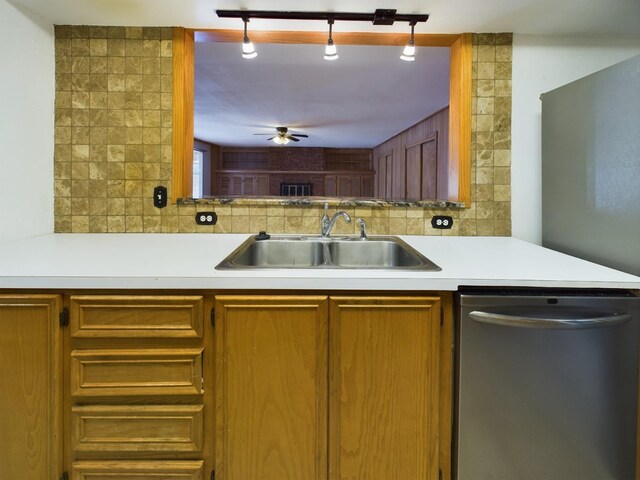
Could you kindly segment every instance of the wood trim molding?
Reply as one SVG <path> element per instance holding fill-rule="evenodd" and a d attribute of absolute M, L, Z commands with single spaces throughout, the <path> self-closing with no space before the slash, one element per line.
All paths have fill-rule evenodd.
<path fill-rule="evenodd" d="M 271 31 L 251 30 L 250 35 L 252 42 L 257 43 L 309 44 L 325 44 L 327 40 L 327 31 Z M 406 33 L 339 32 L 333 32 L 332 36 L 336 43 L 342 45 L 381 45 L 402 46 L 406 45 L 408 37 Z M 195 42 L 225 42 L 240 43 L 243 39 L 243 30 L 199 30 L 195 32 Z M 445 47 L 453 45 L 461 35 L 455 34 L 414 34 L 414 42 L 416 46 L 422 46 Z"/>
<path fill-rule="evenodd" d="M 173 123 L 172 177 L 171 199 L 174 204 L 178 198 L 191 197 L 192 185 L 192 165 L 191 161 L 193 148 L 194 94 L 194 32 L 180 27 L 173 27 L 173 108 L 172 119 Z"/>
<path fill-rule="evenodd" d="M 471 107 L 472 33 L 459 34 L 415 34 L 415 44 L 419 46 L 451 47 L 450 87 L 449 180 L 449 200 L 463 202 L 470 208 L 471 176 Z M 174 204 L 177 199 L 191 196 L 191 153 L 193 149 L 194 72 L 194 42 L 238 42 L 242 40 L 242 32 L 238 30 L 197 30 L 174 27 L 173 44 L 173 142 L 171 199 Z M 322 44 L 326 42 L 326 32 L 258 31 L 251 32 L 251 40 L 257 43 L 307 43 Z M 367 32 L 351 32 L 347 33 L 334 33 L 334 39 L 341 44 L 364 45 L 394 45 L 401 46 L 406 43 L 406 34 L 382 34 Z"/>
<path fill-rule="evenodd" d="M 468 209 L 471 205 L 471 109 L 472 87 L 472 34 L 464 33 L 450 48 L 450 118 L 449 123 L 450 127 L 449 134 L 449 200 L 464 202 Z"/>

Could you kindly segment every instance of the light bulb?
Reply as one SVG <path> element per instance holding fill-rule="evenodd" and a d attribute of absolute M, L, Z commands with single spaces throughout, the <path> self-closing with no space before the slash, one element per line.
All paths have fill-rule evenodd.
<path fill-rule="evenodd" d="M 254 58 L 258 55 L 253 45 L 248 36 L 247 29 L 247 24 L 249 20 L 247 16 L 247 18 L 243 18 L 244 26 L 244 35 L 242 49 L 243 53 L 242 54 L 243 58 L 248 59 Z"/>
<path fill-rule="evenodd" d="M 246 38 L 245 36 L 242 47 L 243 53 L 242 55 L 244 59 L 245 58 L 249 59 L 254 58 L 258 55 L 252 43 L 247 36 Z"/>
<path fill-rule="evenodd" d="M 339 58 L 339 57 L 337 53 L 337 48 L 332 39 L 330 39 L 325 47 L 325 53 L 323 58 L 326 60 L 335 60 Z"/>
<path fill-rule="evenodd" d="M 332 27 L 334 22 L 332 18 L 328 19 L 329 29 L 329 35 L 327 43 L 325 47 L 325 53 L 323 58 L 326 60 L 335 60 L 339 58 L 337 53 L 337 49 L 333 41 L 332 36 Z"/>
<path fill-rule="evenodd" d="M 274 137 L 273 139 L 274 143 L 278 144 L 279 145 L 285 145 L 289 143 L 289 139 L 287 137 L 278 135 L 279 136 Z"/>
<path fill-rule="evenodd" d="M 400 57 L 402 60 L 407 61 L 414 61 L 415 59 L 415 47 L 412 39 L 404 48 L 404 49 Z"/>

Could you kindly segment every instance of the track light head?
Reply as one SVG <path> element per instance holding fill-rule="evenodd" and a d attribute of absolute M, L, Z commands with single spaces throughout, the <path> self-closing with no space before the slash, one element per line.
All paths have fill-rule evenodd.
<path fill-rule="evenodd" d="M 415 60 L 414 32 L 415 22 L 411 22 L 411 34 L 409 42 L 404 48 L 402 53 L 400 57 L 402 60 L 411 62 Z"/>
<path fill-rule="evenodd" d="M 332 26 L 334 21 L 331 17 L 328 21 L 329 27 L 329 35 L 327 43 L 325 47 L 325 53 L 323 58 L 326 60 L 337 60 L 339 57 L 337 53 L 337 49 L 332 38 Z"/>
<path fill-rule="evenodd" d="M 243 18 L 244 26 L 244 35 L 242 49 L 243 53 L 242 54 L 243 58 L 248 59 L 254 58 L 258 55 L 253 45 L 248 36 L 247 31 L 247 24 L 249 20 L 248 18 Z"/>

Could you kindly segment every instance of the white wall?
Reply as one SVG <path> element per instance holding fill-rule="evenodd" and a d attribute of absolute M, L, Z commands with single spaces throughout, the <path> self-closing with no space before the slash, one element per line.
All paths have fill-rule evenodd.
<path fill-rule="evenodd" d="M 640 37 L 571 37 L 514 35 L 513 43 L 512 124 L 512 233 L 514 237 L 541 244 L 541 155 L 541 109 L 540 94 L 556 88 L 631 57 L 640 54 Z"/>
<path fill-rule="evenodd" d="M 53 232 L 54 225 L 53 204 L 53 163 L 55 82 L 54 77 L 54 27 L 25 12 L 20 11 L 6 0 L 0 0 L 0 57 L 2 61 L 0 73 L 0 243 Z"/>

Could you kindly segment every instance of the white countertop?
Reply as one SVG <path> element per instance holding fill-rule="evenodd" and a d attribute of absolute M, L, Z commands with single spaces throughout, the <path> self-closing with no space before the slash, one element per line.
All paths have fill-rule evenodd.
<path fill-rule="evenodd" d="M 400 236 L 405 241 L 442 268 L 441 272 L 407 272 L 383 270 L 333 269 L 281 269 L 217 271 L 214 267 L 250 235 L 246 234 L 53 234 L 0 245 L 0 288 L 6 289 L 235 289 L 342 290 L 457 290 L 459 286 L 490 286 L 640 289 L 640 278 L 512 238 L 500 237 L 444 237 Z"/>

